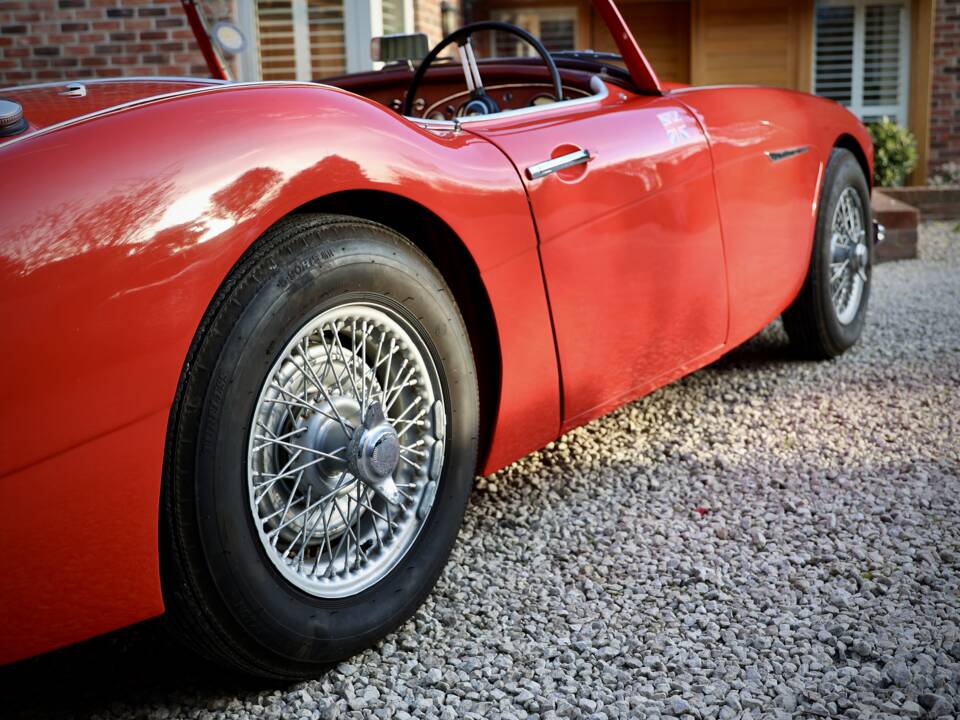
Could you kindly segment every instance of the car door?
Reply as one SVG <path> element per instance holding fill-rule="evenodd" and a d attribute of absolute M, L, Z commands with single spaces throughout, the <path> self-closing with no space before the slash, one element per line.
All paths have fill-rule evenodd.
<path fill-rule="evenodd" d="M 562 378 L 564 431 L 661 384 L 723 345 L 727 327 L 727 295 L 723 248 L 709 149 L 700 125 L 684 106 L 664 96 L 636 96 L 596 77 L 593 98 L 566 102 L 540 111 L 512 113 L 465 123 L 464 127 L 494 143 L 511 159 L 525 183 L 537 229 Z"/>

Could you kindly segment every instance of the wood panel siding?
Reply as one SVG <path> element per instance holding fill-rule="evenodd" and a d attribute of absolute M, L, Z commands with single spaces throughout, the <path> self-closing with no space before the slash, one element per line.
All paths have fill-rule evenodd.
<path fill-rule="evenodd" d="M 691 81 L 697 85 L 730 84 L 757 84 L 805 90 L 810 90 L 812 60 L 813 0 L 785 3 L 780 0 L 693 0 L 691 36 Z"/>
<path fill-rule="evenodd" d="M 690 0 L 659 2 L 640 1 L 628 2 L 621 0 L 618 7 L 641 48 L 661 80 L 690 83 L 690 39 L 691 29 Z M 600 51 L 616 52 L 616 46 L 606 26 L 593 10 L 591 16 L 591 48 Z"/>

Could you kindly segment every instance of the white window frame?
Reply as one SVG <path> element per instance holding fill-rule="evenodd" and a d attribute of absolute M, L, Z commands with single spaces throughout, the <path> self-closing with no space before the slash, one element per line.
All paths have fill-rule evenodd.
<path fill-rule="evenodd" d="M 573 24 L 574 49 L 576 49 L 579 27 L 578 8 L 574 6 L 524 6 L 516 7 L 493 9 L 490 13 L 491 20 L 513 22 L 510 17 L 528 15 L 536 17 L 537 27 L 528 30 L 536 37 L 540 39 L 540 21 L 545 20 L 570 20 Z M 496 46 L 494 42 L 490 48 L 492 57 L 496 57 Z"/>
<path fill-rule="evenodd" d="M 236 67 L 238 75 L 237 80 L 246 82 L 260 80 L 261 76 L 259 58 L 259 43 L 258 26 L 256 15 L 255 0 L 234 0 L 233 7 L 233 15 L 246 41 L 243 51 L 237 56 Z"/>
<path fill-rule="evenodd" d="M 896 117 L 899 124 L 904 125 L 908 124 L 910 59 L 911 15 L 911 0 L 817 0 L 817 6 L 850 7 L 854 8 L 853 52 L 851 72 L 851 101 L 846 106 L 851 112 L 861 118 L 865 117 L 886 116 Z M 900 33 L 899 41 L 901 51 L 898 104 L 893 105 L 863 105 L 863 95 L 865 40 L 865 15 L 867 5 L 899 5 L 901 14 L 899 27 Z M 816 73 L 817 23 L 814 17 L 814 30 L 812 60 L 812 78 L 815 90 L 816 82 Z"/>
<path fill-rule="evenodd" d="M 345 57 L 347 73 L 360 72 L 374 69 L 380 63 L 374 63 L 370 56 L 370 44 L 372 39 L 382 34 L 382 0 L 343 0 Z M 262 79 L 259 60 L 260 46 L 258 31 L 256 0 L 234 0 L 234 15 L 247 41 L 247 46 L 238 58 L 237 65 L 240 80 L 253 81 Z M 313 81 L 310 54 L 307 0 L 291 0 L 294 28 L 295 59 L 297 80 Z M 404 0 L 402 5 L 404 32 L 414 32 L 414 0 Z"/>

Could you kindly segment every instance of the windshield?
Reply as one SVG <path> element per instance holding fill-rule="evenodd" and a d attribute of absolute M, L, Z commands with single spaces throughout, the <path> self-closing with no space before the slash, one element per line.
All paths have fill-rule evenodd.
<path fill-rule="evenodd" d="M 615 77 L 626 79 L 625 66 L 629 65 L 607 27 L 612 0 L 595 0 L 587 6 L 542 6 L 538 2 L 503 0 L 495 3 L 467 2 L 451 3 L 440 0 L 419 0 L 415 4 L 404 0 L 310 0 L 298 11 L 300 3 L 277 0 L 251 0 L 245 3 L 232 3 L 221 0 L 185 0 L 184 8 L 199 39 L 212 74 L 219 76 L 217 66 L 223 66 L 223 76 L 239 80 L 321 80 L 390 67 L 398 58 L 379 59 L 373 50 L 380 36 L 423 35 L 424 49 L 404 59 L 414 67 L 429 50 L 456 29 L 473 23 L 490 21 L 518 27 L 538 39 L 560 65 L 605 68 Z M 512 59 L 536 59 L 536 49 L 512 34 L 495 31 L 475 34 L 472 41 L 477 60 L 482 63 Z M 370 12 L 361 29 L 356 24 L 362 9 Z M 455 47 L 436 60 L 456 59 Z M 233 27 L 224 33 L 225 25 Z"/>

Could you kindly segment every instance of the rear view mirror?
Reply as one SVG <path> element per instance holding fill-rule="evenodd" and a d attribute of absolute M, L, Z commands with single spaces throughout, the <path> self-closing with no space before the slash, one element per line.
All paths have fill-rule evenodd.
<path fill-rule="evenodd" d="M 429 43 L 426 33 L 414 33 L 410 34 L 395 34 L 376 37 L 371 40 L 371 60 L 387 63 L 414 61 L 422 60 L 429 53 Z"/>

